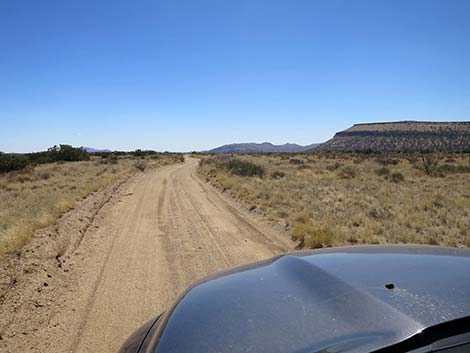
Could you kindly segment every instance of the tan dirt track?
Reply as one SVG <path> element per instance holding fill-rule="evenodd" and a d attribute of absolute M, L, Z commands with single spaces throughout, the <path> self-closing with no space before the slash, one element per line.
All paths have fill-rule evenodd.
<path fill-rule="evenodd" d="M 123 186 L 108 205 L 100 210 L 70 261 L 76 265 L 73 271 L 75 278 L 73 284 L 53 299 L 62 303 L 52 317 L 40 327 L 35 328 L 31 334 L 11 336 L 0 348 L 1 352 L 100 353 L 114 353 L 129 334 L 137 327 L 168 307 L 189 284 L 206 275 L 233 266 L 261 260 L 292 249 L 293 245 L 285 236 L 278 233 L 267 225 L 259 222 L 233 202 L 204 182 L 196 174 L 198 159 L 187 158 L 183 164 L 168 166 L 139 175 Z M 53 301 L 49 306 L 56 307 Z"/>

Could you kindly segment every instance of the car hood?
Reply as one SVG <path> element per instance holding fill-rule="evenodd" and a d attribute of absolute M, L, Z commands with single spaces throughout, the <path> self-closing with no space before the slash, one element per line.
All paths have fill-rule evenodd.
<path fill-rule="evenodd" d="M 338 248 L 290 254 L 278 257 L 271 260 L 225 272 L 203 281 L 189 289 L 165 315 L 155 339 L 157 353 L 178 352 L 207 353 L 215 352 L 260 353 L 363 352 L 386 347 L 402 341 L 431 326 L 470 315 L 470 251 L 449 248 L 414 246 L 364 246 Z"/>

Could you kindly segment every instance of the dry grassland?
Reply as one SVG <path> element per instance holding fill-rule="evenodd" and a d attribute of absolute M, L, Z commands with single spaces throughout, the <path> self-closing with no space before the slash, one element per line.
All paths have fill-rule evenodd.
<path fill-rule="evenodd" d="M 470 247 L 470 155 L 434 155 L 424 157 L 417 155 L 404 156 L 342 155 L 303 154 L 299 155 L 256 155 L 235 157 L 215 156 L 203 159 L 198 171 L 211 183 L 244 202 L 250 210 L 263 215 L 269 220 L 283 224 L 292 237 L 299 241 L 299 247 L 311 248 L 336 245 L 361 244 L 414 243 Z M 234 171 L 228 168 L 227 160 L 235 158 L 251 162 L 265 169 L 263 177 L 234 175 Z"/>
<path fill-rule="evenodd" d="M 180 161 L 180 156 L 168 154 L 146 159 L 139 159 L 127 156 L 104 159 L 95 157 L 88 161 L 45 164 L 19 171 L 0 175 L 0 256 L 16 251 L 29 241 L 34 232 L 55 222 L 61 215 L 75 207 L 76 202 L 84 198 L 91 193 L 108 186 L 117 181 L 142 170 Z"/>

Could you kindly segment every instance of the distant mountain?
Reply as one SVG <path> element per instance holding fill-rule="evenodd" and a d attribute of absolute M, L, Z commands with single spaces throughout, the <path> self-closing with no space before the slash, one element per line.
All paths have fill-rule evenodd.
<path fill-rule="evenodd" d="M 375 123 L 357 124 L 346 130 L 336 133 L 334 137 L 317 147 L 314 151 L 325 152 L 413 152 L 428 151 L 459 152 L 470 151 L 470 122 L 427 122 L 403 121 L 401 122 Z"/>
<path fill-rule="evenodd" d="M 296 144 L 287 143 L 282 145 L 276 145 L 266 142 L 262 143 L 241 143 L 229 144 L 218 147 L 207 152 L 212 153 L 276 153 L 290 153 L 303 152 L 315 148 L 319 144 L 312 144 L 307 146 L 303 146 Z"/>
<path fill-rule="evenodd" d="M 84 150 L 89 153 L 105 153 L 112 152 L 111 150 L 107 149 L 97 149 L 89 147 L 83 147 Z"/>

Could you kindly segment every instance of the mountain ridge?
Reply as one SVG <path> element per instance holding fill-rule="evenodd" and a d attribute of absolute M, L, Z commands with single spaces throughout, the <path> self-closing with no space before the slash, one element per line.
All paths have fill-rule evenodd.
<path fill-rule="evenodd" d="M 336 133 L 333 138 L 323 143 L 314 150 L 321 152 L 372 152 L 376 153 L 389 152 L 462 152 L 470 151 L 470 122 L 441 122 L 419 121 L 400 121 L 396 122 L 366 123 L 356 124 L 345 130 Z"/>
<path fill-rule="evenodd" d="M 97 149 L 90 147 L 83 147 L 84 150 L 89 153 L 108 153 L 112 152 L 111 150 L 107 149 Z"/>
<path fill-rule="evenodd" d="M 293 143 L 287 143 L 280 145 L 276 145 L 269 142 L 265 142 L 261 143 L 236 143 L 223 145 L 213 149 L 206 152 L 211 153 L 291 153 L 302 152 L 310 150 L 314 148 L 320 144 L 312 144 L 304 146 Z"/>

